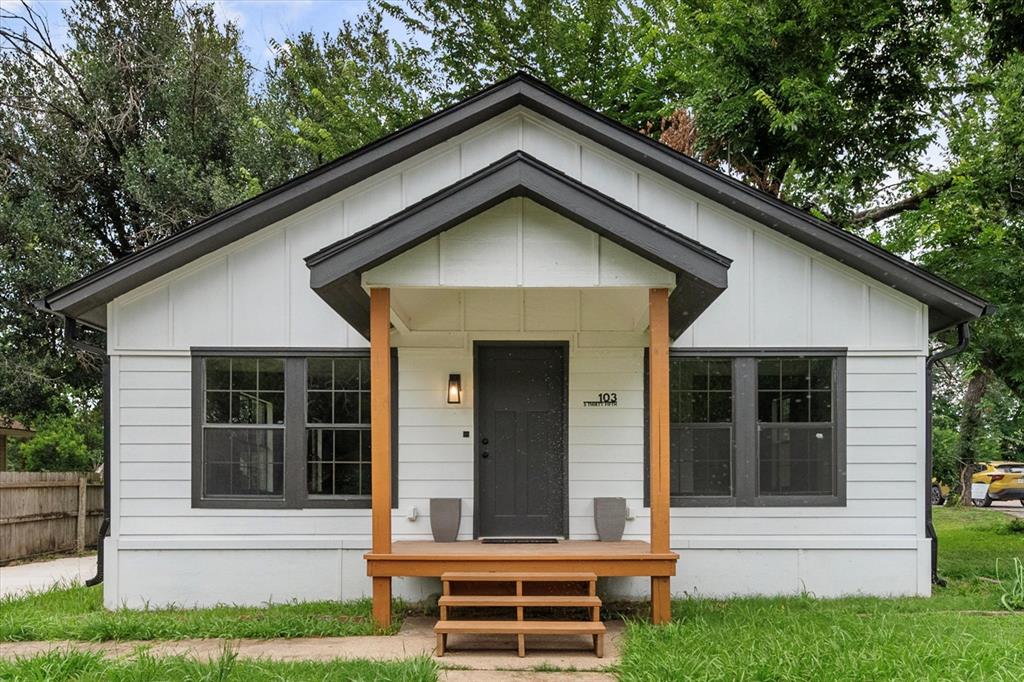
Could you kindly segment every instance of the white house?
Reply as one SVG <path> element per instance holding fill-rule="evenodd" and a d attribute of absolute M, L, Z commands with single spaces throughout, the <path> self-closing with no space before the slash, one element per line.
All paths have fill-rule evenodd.
<path fill-rule="evenodd" d="M 530 571 L 576 565 L 601 575 L 603 591 L 653 599 L 655 620 L 665 619 L 668 596 L 778 594 L 929 595 L 931 542 L 925 532 L 929 484 L 926 444 L 928 335 L 986 314 L 986 302 L 900 258 L 611 121 L 526 76 L 516 76 L 358 151 L 174 235 L 50 294 L 39 306 L 106 332 L 109 367 L 109 532 L 104 548 L 106 606 L 199 605 L 374 596 L 377 617 L 386 622 L 390 594 L 416 599 L 438 592 L 437 578 L 445 569 Z M 597 543 L 593 510 L 596 497 L 625 497 L 628 511 L 623 543 Z M 430 498 L 461 498 L 458 543 L 432 543 Z M 479 537 L 558 537 L 556 544 L 482 544 Z"/>

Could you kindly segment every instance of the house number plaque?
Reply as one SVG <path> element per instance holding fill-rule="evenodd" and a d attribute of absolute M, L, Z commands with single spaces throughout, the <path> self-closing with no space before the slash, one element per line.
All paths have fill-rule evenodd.
<path fill-rule="evenodd" d="M 583 405 L 587 407 L 592 407 L 617 406 L 617 394 L 613 392 L 604 392 L 602 393 L 598 393 L 595 400 L 587 400 L 583 401 Z"/>

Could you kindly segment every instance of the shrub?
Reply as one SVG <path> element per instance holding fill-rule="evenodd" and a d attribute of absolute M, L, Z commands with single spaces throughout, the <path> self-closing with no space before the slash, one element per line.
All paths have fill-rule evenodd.
<path fill-rule="evenodd" d="M 98 410 L 86 410 L 69 414 L 53 414 L 38 419 L 34 425 L 36 432 L 35 436 L 25 441 L 14 441 L 9 444 L 9 459 L 16 469 L 27 471 L 92 471 L 102 462 L 103 450 L 102 418 Z"/>

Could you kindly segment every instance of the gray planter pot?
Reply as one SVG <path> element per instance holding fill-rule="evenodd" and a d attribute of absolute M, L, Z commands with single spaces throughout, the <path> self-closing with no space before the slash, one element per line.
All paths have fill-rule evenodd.
<path fill-rule="evenodd" d="M 432 535 L 435 542 L 455 542 L 457 537 L 461 518 L 461 498 L 430 498 L 430 519 Z"/>
<path fill-rule="evenodd" d="M 594 518 L 599 540 L 605 542 L 615 542 L 622 539 L 626 518 L 626 499 L 619 497 L 600 497 L 594 499 Z"/>

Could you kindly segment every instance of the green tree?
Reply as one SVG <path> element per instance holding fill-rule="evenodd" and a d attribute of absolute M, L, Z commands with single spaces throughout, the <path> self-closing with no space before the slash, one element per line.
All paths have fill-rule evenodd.
<path fill-rule="evenodd" d="M 415 41 L 428 44 L 434 67 L 444 85 L 446 101 L 458 100 L 519 71 L 531 73 L 561 91 L 635 129 L 651 124 L 666 107 L 672 95 L 662 82 L 666 74 L 657 61 L 663 51 L 664 38 L 648 20 L 648 9 L 637 3 L 614 0 L 528 0 L 510 3 L 499 0 L 414 0 L 397 4 L 383 0 L 379 5 L 402 22 Z"/>
<path fill-rule="evenodd" d="M 320 165 L 380 138 L 431 113 L 436 86 L 424 50 L 414 44 L 405 45 L 391 37 L 384 28 L 381 9 L 372 7 L 352 21 L 343 21 L 336 33 L 317 37 L 307 31 L 274 46 L 276 56 L 266 76 L 267 87 L 263 126 L 285 144 L 305 153 L 304 163 L 308 167 Z"/>
<path fill-rule="evenodd" d="M 59 323 L 34 311 L 32 301 L 53 288 L 256 193 L 290 176 L 293 156 L 280 150 L 254 122 L 257 107 L 250 93 L 252 69 L 241 52 L 237 28 L 217 26 L 211 6 L 168 0 L 77 0 L 64 13 L 70 38 L 68 46 L 55 43 L 45 20 L 30 4 L 0 9 L 0 347 L 0 407 L 5 413 L 29 416 L 47 410 L 53 397 L 85 387 L 95 394 L 99 384 L 96 363 L 85 363 L 61 342 Z"/>

